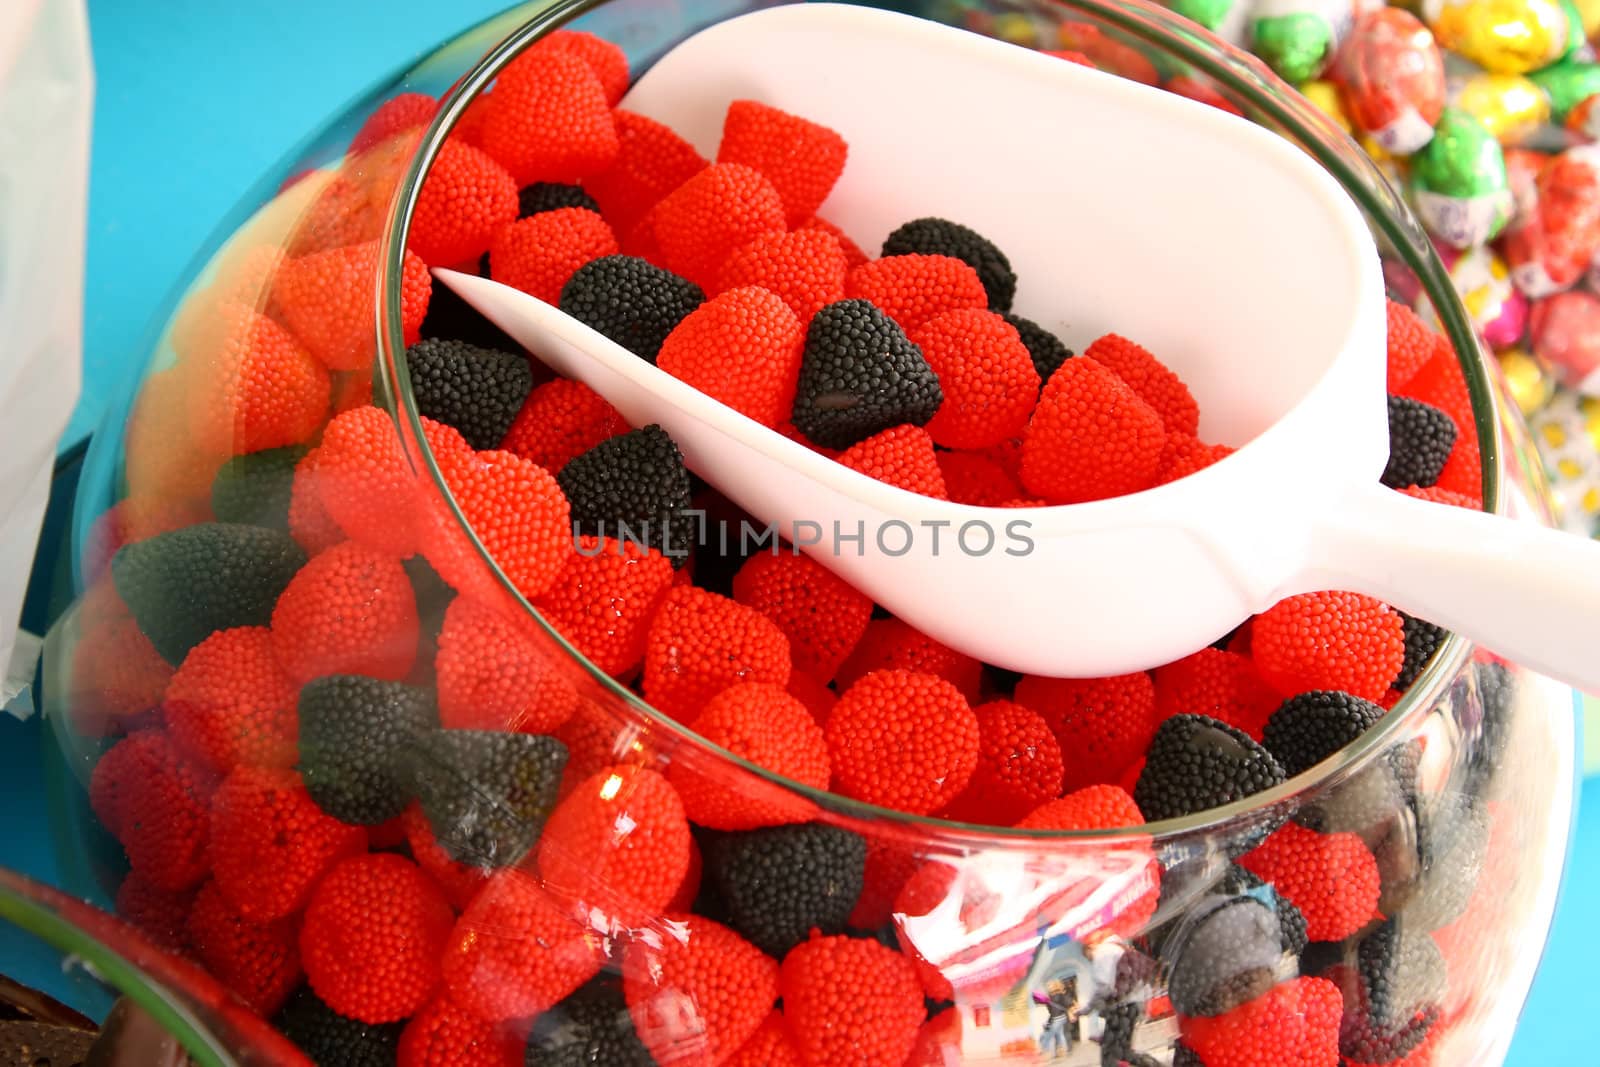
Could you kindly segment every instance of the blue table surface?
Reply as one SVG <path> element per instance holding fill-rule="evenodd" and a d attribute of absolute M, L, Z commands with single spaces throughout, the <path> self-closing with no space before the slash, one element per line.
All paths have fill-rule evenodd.
<path fill-rule="evenodd" d="M 165 0 L 151 5 L 119 0 L 88 0 L 97 81 L 85 317 L 85 390 L 66 439 L 75 442 L 93 430 L 106 403 L 138 355 L 150 321 L 191 259 L 244 189 L 342 103 L 443 37 L 510 5 L 508 0 L 277 0 L 272 4 L 217 5 L 206 0 Z M 1600 955 L 1600 915 L 1585 907 L 1600 879 L 1600 779 L 1584 788 L 1577 839 L 1556 926 L 1508 1063 L 1515 1067 L 1570 1061 L 1571 1053 L 1593 1045 L 1596 1003 L 1590 961 Z M 13 802 L 0 806 L 0 863 L 50 881 L 58 875 L 40 812 L 21 798 L 42 796 L 37 727 L 0 715 L 0 778 Z M 30 950 L 13 935 L 0 931 L 0 961 L 13 961 Z M 62 976 L 37 966 L 25 976 L 62 990 Z"/>

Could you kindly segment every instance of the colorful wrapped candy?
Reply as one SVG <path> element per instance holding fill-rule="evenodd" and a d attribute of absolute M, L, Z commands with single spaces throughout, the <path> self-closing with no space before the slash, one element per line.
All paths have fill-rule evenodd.
<path fill-rule="evenodd" d="M 1552 100 L 1534 79 L 1523 75 L 1499 74 L 1479 71 L 1453 78 L 1448 83 L 1448 101 L 1451 106 L 1472 115 L 1504 146 L 1520 145 L 1530 139 L 1552 118 Z"/>
<path fill-rule="evenodd" d="M 1520 342 L 1526 329 L 1529 310 L 1527 300 L 1511 283 L 1509 269 L 1503 260 L 1485 245 L 1462 251 L 1446 246 L 1439 248 L 1439 253 L 1450 275 L 1451 280 L 1479 334 L 1495 349 L 1505 348 Z M 1442 329 L 1430 302 L 1419 301 L 1418 315 L 1433 328 Z"/>
<path fill-rule="evenodd" d="M 1572 6 L 1578 17 L 1585 38 L 1592 38 L 1600 33 L 1600 0 L 1572 0 Z"/>
<path fill-rule="evenodd" d="M 1408 187 L 1410 179 L 1409 163 L 1410 157 L 1391 154 L 1385 150 L 1370 137 L 1364 136 L 1359 139 L 1360 144 L 1381 172 L 1395 189 L 1404 189 Z"/>
<path fill-rule="evenodd" d="M 1524 417 L 1533 415 L 1548 405 L 1558 388 L 1553 372 L 1541 361 L 1523 348 L 1513 347 L 1498 353 L 1497 360 L 1510 393 Z"/>
<path fill-rule="evenodd" d="M 1529 420 L 1547 474 L 1561 524 L 1568 531 L 1586 536 L 1600 536 L 1600 403 L 1591 398 L 1581 397 L 1569 390 L 1558 389 L 1553 399 Z"/>
<path fill-rule="evenodd" d="M 1600 139 L 1600 63 L 1565 61 L 1533 73 L 1530 78 L 1547 97 L 1552 118 L 1586 141 Z"/>
<path fill-rule="evenodd" d="M 1422 13 L 1440 44 L 1494 73 L 1521 74 L 1537 70 L 1559 60 L 1584 43 L 1583 25 L 1575 10 L 1565 0 L 1423 0 Z"/>
<path fill-rule="evenodd" d="M 1414 205 L 1425 227 L 1437 238 L 1457 248 L 1471 248 L 1496 237 L 1510 218 L 1514 205 L 1500 144 L 1476 118 L 1465 112 L 1448 107 L 1440 117 L 1432 139 L 1413 156 L 1411 171 L 1411 192 Z"/>
<path fill-rule="evenodd" d="M 1538 202 L 1537 183 L 1538 177 L 1548 159 L 1546 155 L 1537 151 L 1522 149 L 1508 149 L 1504 153 L 1508 184 L 1513 200 L 1513 214 L 1511 224 L 1513 228 L 1532 215 Z"/>
<path fill-rule="evenodd" d="M 1250 48 L 1284 79 L 1298 83 L 1314 78 L 1323 71 L 1348 33 L 1355 13 L 1352 0 L 1256 0 L 1250 23 Z"/>
<path fill-rule="evenodd" d="M 1248 0 L 1169 0 L 1167 6 L 1176 13 L 1194 21 L 1235 46 L 1244 47 L 1249 35 L 1249 20 L 1251 4 Z"/>
<path fill-rule="evenodd" d="M 1600 146 L 1581 146 L 1569 149 L 1548 161 L 1539 173 L 1535 186 L 1536 198 L 1525 213 L 1519 211 L 1516 226 L 1506 235 L 1505 252 L 1516 286 L 1535 300 L 1573 286 L 1588 268 L 1600 247 Z"/>
<path fill-rule="evenodd" d="M 1354 125 L 1345 107 L 1338 86 L 1330 80 L 1316 79 L 1303 84 L 1298 88 L 1308 101 L 1329 117 L 1339 129 L 1348 134 L 1355 133 Z"/>
<path fill-rule="evenodd" d="M 1582 288 L 1553 295 L 1537 302 L 1532 309 L 1529 324 L 1530 346 L 1534 354 L 1553 368 L 1563 385 L 1589 395 L 1600 396 L 1600 297 Z"/>
<path fill-rule="evenodd" d="M 1429 142 L 1445 105 L 1446 83 L 1442 57 L 1431 32 L 1414 16 L 1400 9 L 1386 8 L 1360 16 L 1353 25 L 1347 42 L 1340 50 L 1330 74 L 1342 90 L 1345 106 L 1354 124 L 1390 154 L 1404 155 L 1417 151 Z"/>

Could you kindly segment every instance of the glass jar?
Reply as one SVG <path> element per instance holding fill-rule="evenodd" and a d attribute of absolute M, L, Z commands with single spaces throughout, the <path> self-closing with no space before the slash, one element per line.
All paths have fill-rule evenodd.
<path fill-rule="evenodd" d="M 197 264 L 151 342 L 149 361 L 97 435 L 82 478 L 74 540 L 81 596 L 47 642 L 46 691 L 53 738 L 86 790 L 53 805 L 85 893 L 154 896 L 190 919 L 166 933 L 271 1018 L 308 971 L 333 1008 L 430 1040 L 518 1063 L 527 1042 L 546 1054 L 564 1040 L 614 1041 L 658 1062 L 725 1062 L 745 1040 L 805 1043 L 809 1063 L 827 1056 L 824 1016 L 860 1014 L 853 1063 L 920 1063 L 1079 1062 L 1229 1065 L 1244 1056 L 1308 1063 L 1495 1063 L 1503 1057 L 1550 924 L 1573 811 L 1573 693 L 1450 635 L 1379 723 L 1335 755 L 1272 789 L 1196 815 L 1119 829 L 1045 832 L 969 825 L 880 809 L 772 774 L 693 733 L 577 652 L 494 561 L 504 535 L 473 506 L 458 445 L 420 417 L 405 347 L 435 331 L 507 344 L 436 283 L 421 317 L 425 270 L 405 248 L 412 209 L 445 138 L 483 120 L 473 101 L 524 48 L 560 27 L 588 30 L 623 47 L 635 75 L 691 32 L 764 3 L 529 2 L 460 36 L 348 109 L 249 196 Z M 1375 166 L 1323 116 L 1255 61 L 1162 9 L 1134 0 L 888 5 L 1030 47 L 1078 51 L 1104 69 L 1227 106 L 1299 144 L 1336 177 L 1366 215 L 1397 290 L 1424 293 L 1458 356 L 1478 423 L 1487 508 L 1548 522 L 1538 462 L 1431 244 Z M 685 788 L 736 799 L 781 829 L 691 830 L 677 795 Z M 487 769 L 513 743 L 528 766 L 555 757 L 559 776 L 512 788 Z M 317 622 L 286 651 L 280 594 L 306 568 L 294 617 Z M 321 461 L 333 423 L 371 464 L 330 470 Z M 346 580 L 365 585 L 357 623 L 320 597 Z M 275 947 L 245 967 L 227 930 Z M 374 990 L 358 964 L 392 957 L 396 973 Z M 291 306 L 310 291 L 322 315 L 309 328 Z M 470 728 L 523 738 L 472 743 L 448 736 Z M 752 1047 L 739 1062 L 782 1062 L 774 1046 Z M 771 1018 L 781 972 L 787 1021 Z M 781 861 L 777 885 L 748 872 Z"/>
<path fill-rule="evenodd" d="M 0 939 L 8 947 L 0 983 L 0 1049 L 10 1062 L 44 1066 L 82 1062 L 175 1067 L 192 1063 L 207 1067 L 264 1066 L 297 1062 L 297 1051 L 206 972 L 155 945 L 130 924 L 57 890 L 0 868 Z M 52 983 L 65 1002 L 20 980 L 12 968 L 19 963 L 53 969 Z"/>

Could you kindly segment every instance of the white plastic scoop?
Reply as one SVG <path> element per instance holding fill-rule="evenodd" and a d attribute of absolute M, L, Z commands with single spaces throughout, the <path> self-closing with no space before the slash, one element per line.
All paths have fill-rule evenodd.
<path fill-rule="evenodd" d="M 953 218 L 985 234 L 1008 254 L 1019 278 L 1015 308 L 1078 347 L 1113 329 L 1142 342 L 1188 382 L 1202 409 L 1201 437 L 1239 446 L 1233 455 L 1197 474 L 1157 489 L 1084 505 L 1010 510 L 954 505 L 890 487 L 833 462 L 705 396 L 538 299 L 482 278 L 440 270 L 442 281 L 557 371 L 591 385 L 635 425 L 659 422 L 677 442 L 690 468 L 912 626 L 985 661 L 1024 672 L 1086 678 L 1154 667 L 1193 652 L 1288 594 L 1332 588 L 1368 593 L 1580 687 L 1600 692 L 1600 544 L 1501 518 L 1414 500 L 1379 485 L 1387 454 L 1384 292 L 1378 255 L 1360 214 L 1335 181 L 1286 140 L 1204 105 L 1041 54 L 912 17 L 847 5 L 809 4 L 764 10 L 721 23 L 679 44 L 636 83 L 622 105 L 667 123 L 713 158 L 729 101 L 755 98 L 838 129 L 851 145 L 845 173 L 821 213 L 871 250 L 900 222 L 929 214 Z"/>

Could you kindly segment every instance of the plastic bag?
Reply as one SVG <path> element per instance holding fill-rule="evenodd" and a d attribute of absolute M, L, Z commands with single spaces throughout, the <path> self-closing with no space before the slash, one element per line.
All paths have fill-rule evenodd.
<path fill-rule="evenodd" d="M 0 425 L 5 428 L 6 447 L 0 450 L 0 665 L 7 665 L 0 704 L 8 703 L 32 680 L 38 642 L 17 642 L 17 624 L 48 495 L 57 442 L 75 404 L 80 386 L 84 235 L 93 78 L 83 0 L 5 0 L 0 3 L 0 331 Z M 14 657 L 14 649 L 32 650 Z"/>

